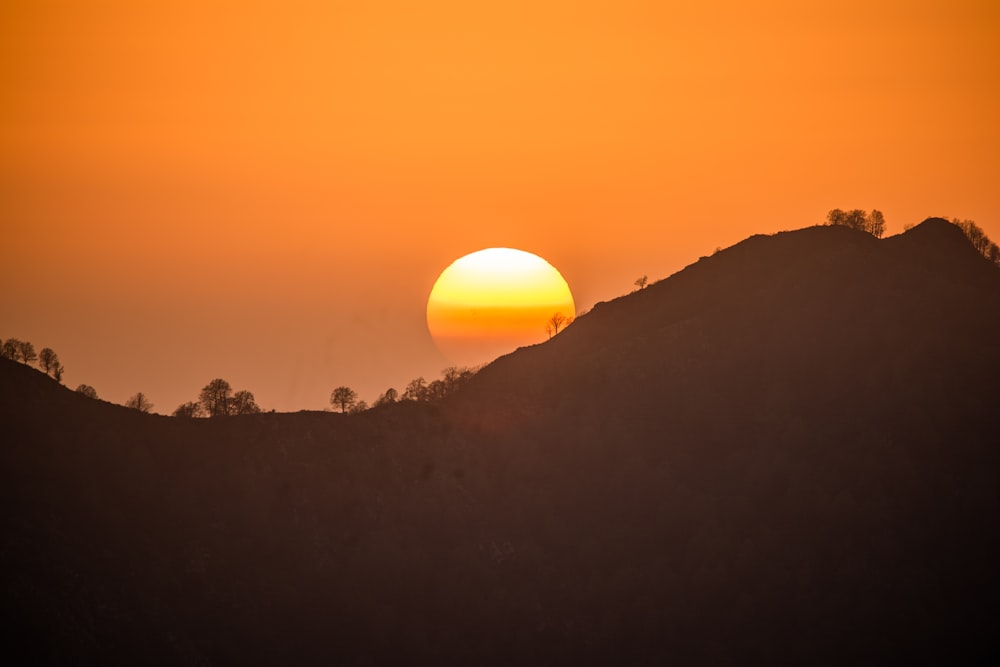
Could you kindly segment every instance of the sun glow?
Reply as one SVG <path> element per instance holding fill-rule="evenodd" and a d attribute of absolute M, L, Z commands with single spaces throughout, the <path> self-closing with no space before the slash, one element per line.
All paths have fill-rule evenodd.
<path fill-rule="evenodd" d="M 461 257 L 443 271 L 432 289 L 427 306 L 427 322 L 431 335 L 444 355 L 454 362 L 464 364 L 482 363 L 521 346 L 541 342 L 547 338 L 546 324 L 556 312 L 571 318 L 575 313 L 575 305 L 568 285 L 560 273 L 544 259 L 530 253 L 510 248 L 489 248 Z"/>

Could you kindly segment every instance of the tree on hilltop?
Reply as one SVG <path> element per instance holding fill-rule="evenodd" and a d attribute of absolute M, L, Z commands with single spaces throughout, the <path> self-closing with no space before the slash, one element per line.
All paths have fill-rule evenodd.
<path fill-rule="evenodd" d="M 377 398 L 373 405 L 375 407 L 388 404 L 395 403 L 399 398 L 398 392 L 394 388 L 390 387 L 381 395 Z"/>
<path fill-rule="evenodd" d="M 885 221 L 884 216 L 879 210 L 875 209 L 869 214 L 859 208 L 848 211 L 839 209 L 833 209 L 827 213 L 827 224 L 833 226 L 843 226 L 872 234 L 877 238 L 881 238 L 885 231 Z"/>
<path fill-rule="evenodd" d="M 442 399 L 456 391 L 474 376 L 479 368 L 452 366 L 442 370 L 442 377 L 428 383 L 422 376 L 410 381 L 399 400 L 416 401 L 436 401 Z M 383 404 L 377 401 L 376 405 Z"/>
<path fill-rule="evenodd" d="M 20 342 L 17 338 L 6 339 L 0 349 L 0 357 L 14 361 L 18 360 L 20 353 Z"/>
<path fill-rule="evenodd" d="M 884 216 L 880 210 L 873 209 L 870 214 L 868 220 L 868 231 L 877 238 L 882 238 L 885 231 L 885 221 Z"/>
<path fill-rule="evenodd" d="M 222 378 L 216 378 L 201 389 L 197 403 L 200 409 L 194 410 L 189 403 L 181 404 L 174 413 L 175 416 L 190 417 L 206 415 L 210 417 L 216 417 L 260 413 L 262 410 L 256 402 L 253 393 L 244 389 L 234 393 L 230 384 Z"/>
<path fill-rule="evenodd" d="M 434 401 L 442 399 L 447 395 L 447 386 L 443 379 L 435 379 L 427 385 L 425 393 L 424 400 L 429 401 Z"/>
<path fill-rule="evenodd" d="M 141 392 L 138 392 L 126 401 L 125 406 L 126 407 L 137 410 L 144 413 L 148 413 L 152 410 L 153 406 L 152 402 Z"/>
<path fill-rule="evenodd" d="M 636 279 L 633 284 L 636 286 L 639 291 L 645 288 L 648 282 L 648 275 L 643 275 Z"/>
<path fill-rule="evenodd" d="M 410 381 L 407 385 L 402 395 L 402 400 L 408 400 L 417 401 L 426 400 L 427 388 L 427 384 L 424 378 L 421 376 Z"/>
<path fill-rule="evenodd" d="M 261 409 L 256 403 L 253 395 L 250 391 L 244 390 L 236 392 L 233 396 L 231 402 L 230 414 L 237 415 L 261 413 Z"/>
<path fill-rule="evenodd" d="M 572 322 L 572 318 L 567 316 L 560 312 L 557 312 L 547 321 L 545 329 L 550 339 Z"/>
<path fill-rule="evenodd" d="M 1000 246 L 990 240 L 983 230 L 973 220 L 961 220 L 954 218 L 950 221 L 961 229 L 974 248 L 982 255 L 996 266 L 1000 266 Z"/>
<path fill-rule="evenodd" d="M 185 418 L 195 418 L 204 416 L 204 411 L 201 405 L 195 401 L 191 401 L 181 404 L 172 414 L 171 416 Z"/>
<path fill-rule="evenodd" d="M 450 394 L 465 384 L 470 379 L 474 376 L 476 372 L 473 368 L 452 366 L 444 369 L 442 372 L 442 380 L 445 386 L 445 393 Z"/>
<path fill-rule="evenodd" d="M 57 354 L 50 347 L 44 347 L 38 354 L 38 360 L 40 368 L 47 374 L 51 372 L 55 366 L 58 366 L 59 362 Z"/>
<path fill-rule="evenodd" d="M 342 413 L 345 413 L 357 403 L 358 395 L 354 390 L 346 386 L 341 386 L 334 389 L 330 397 L 330 404 L 335 407 L 339 406 Z"/>
<path fill-rule="evenodd" d="M 29 364 L 38 358 L 33 345 L 31 342 L 23 341 L 19 341 L 18 351 L 21 361 L 26 364 Z"/>
<path fill-rule="evenodd" d="M 93 399 L 97 399 L 98 395 L 96 391 L 92 386 L 85 384 L 80 384 L 75 390 L 76 392 L 81 394 L 89 398 Z"/>
<path fill-rule="evenodd" d="M 226 416 L 230 414 L 230 405 L 232 398 L 232 390 L 230 384 L 221 378 L 217 378 L 208 383 L 201 391 L 199 395 L 199 401 L 204 411 L 211 417 Z"/>

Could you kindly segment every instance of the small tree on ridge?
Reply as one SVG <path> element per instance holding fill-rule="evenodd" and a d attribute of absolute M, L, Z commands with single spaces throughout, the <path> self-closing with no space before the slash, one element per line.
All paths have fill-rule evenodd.
<path fill-rule="evenodd" d="M 14 361 L 18 360 L 20 353 L 20 347 L 21 341 L 15 338 L 11 338 L 6 340 L 0 348 L 0 357 Z"/>
<path fill-rule="evenodd" d="M 226 416 L 230 414 L 230 403 L 232 399 L 232 390 L 230 384 L 221 378 L 217 378 L 208 383 L 201 391 L 199 395 L 199 401 L 206 413 L 211 417 Z"/>
<path fill-rule="evenodd" d="M 138 392 L 125 402 L 125 407 L 137 410 L 144 413 L 148 413 L 152 410 L 153 406 L 152 402 L 141 392 Z"/>
<path fill-rule="evenodd" d="M 879 210 L 875 209 L 869 214 L 860 209 L 846 211 L 839 209 L 833 209 L 827 213 L 827 224 L 833 226 L 843 226 L 860 231 L 868 232 L 877 238 L 881 238 L 885 231 L 885 221 L 884 216 Z"/>
<path fill-rule="evenodd" d="M 560 312 L 557 312 L 547 321 L 545 329 L 548 334 L 549 338 L 551 338 L 572 322 L 572 318 L 567 316 Z"/>
<path fill-rule="evenodd" d="M 376 407 L 397 402 L 399 396 L 397 390 L 391 387 L 378 397 L 374 403 L 374 407 Z"/>
<path fill-rule="evenodd" d="M 96 391 L 92 386 L 84 384 L 80 384 L 75 390 L 76 392 L 93 399 L 97 399 L 98 395 Z"/>
<path fill-rule="evenodd" d="M 250 391 L 242 390 L 237 392 L 232 396 L 230 413 L 235 415 L 252 414 L 261 413 L 260 407 L 256 404 L 254 396 Z"/>
<path fill-rule="evenodd" d="M 193 401 L 192 401 L 181 404 L 172 414 L 171 416 L 185 418 L 194 418 L 201 417 L 205 414 L 200 403 Z"/>
<path fill-rule="evenodd" d="M 39 352 L 38 356 L 39 366 L 46 374 L 50 373 L 54 366 L 58 365 L 58 356 L 51 348 L 45 347 Z"/>
<path fill-rule="evenodd" d="M 29 364 L 38 358 L 33 345 L 31 342 L 23 341 L 19 341 L 19 356 L 23 363 Z"/>
<path fill-rule="evenodd" d="M 330 404 L 335 407 L 339 406 L 341 412 L 345 413 L 356 404 L 358 397 L 357 393 L 352 389 L 346 386 L 341 386 L 334 389 L 330 397 Z"/>

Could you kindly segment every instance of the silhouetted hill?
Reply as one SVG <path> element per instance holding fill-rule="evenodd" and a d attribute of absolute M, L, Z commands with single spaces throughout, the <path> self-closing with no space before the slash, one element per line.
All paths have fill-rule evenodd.
<path fill-rule="evenodd" d="M 637 293 L 595 307 L 552 341 L 502 357 L 441 405 L 403 403 L 348 417 L 325 413 L 267 414 L 211 420 L 182 420 L 146 415 L 73 394 L 34 370 L 7 362 L 0 364 L 0 418 L 9 437 L 2 448 L 5 617 L 15 619 L 13 647 L 36 652 L 36 662 L 134 662 L 137 656 L 174 664 L 458 662 L 635 664 L 985 662 L 998 656 L 1000 453 L 996 416 L 1000 395 L 1000 271 L 981 258 L 952 224 L 932 219 L 902 235 L 882 240 L 838 226 L 749 238 Z"/>

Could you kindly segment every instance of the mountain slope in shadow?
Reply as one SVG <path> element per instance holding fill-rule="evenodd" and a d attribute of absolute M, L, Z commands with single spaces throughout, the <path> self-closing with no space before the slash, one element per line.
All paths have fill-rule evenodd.
<path fill-rule="evenodd" d="M 748 239 L 639 292 L 599 305 L 549 342 L 507 355 L 481 371 L 462 391 L 438 405 L 403 403 L 348 417 L 322 413 L 270 414 L 215 420 L 182 420 L 146 415 L 73 394 L 36 371 L 11 363 L 0 364 L 0 418 L 9 437 L 2 449 L 6 618 L 16 618 L 16 647 L 53 662 L 128 662 L 139 656 L 173 664 L 304 662 L 645 663 L 983 661 L 997 656 L 1000 463 L 996 422 L 1000 375 L 1000 271 L 980 258 L 953 224 L 931 219 L 902 235 L 882 240 L 844 228 L 822 227 Z"/>

